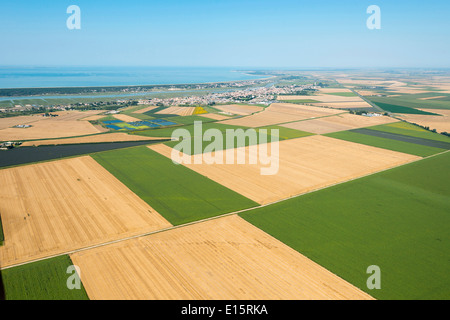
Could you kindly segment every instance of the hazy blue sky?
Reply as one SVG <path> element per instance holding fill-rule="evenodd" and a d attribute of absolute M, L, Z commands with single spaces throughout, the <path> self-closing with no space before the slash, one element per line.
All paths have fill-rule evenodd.
<path fill-rule="evenodd" d="M 314 0 L 183 0 L 129 0 L 125 1 L 83 0 L 1 0 L 0 5 L 0 65 L 88 65 L 197 66 L 270 67 L 450 67 L 450 1 L 446 0 L 339 0 L 318 1 Z M 69 30 L 66 26 L 67 6 L 77 4 L 81 9 L 81 30 Z M 370 30 L 366 27 L 367 7 L 374 4 L 381 8 L 381 30 Z"/>

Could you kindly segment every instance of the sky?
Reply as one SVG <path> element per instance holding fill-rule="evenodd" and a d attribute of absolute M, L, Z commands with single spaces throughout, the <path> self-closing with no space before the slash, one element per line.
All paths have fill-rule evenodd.
<path fill-rule="evenodd" d="M 425 1 L 409 0 L 276 0 L 129 0 L 125 1 L 85 0 L 1 0 L 0 5 L 0 66 L 178 66 L 288 68 L 384 68 L 389 67 L 450 68 L 450 0 L 429 0 Z M 81 30 L 69 30 L 65 21 L 71 16 L 66 11 L 70 5 L 78 5 L 81 11 Z M 381 11 L 381 29 L 369 30 L 365 22 L 371 16 L 366 12 L 369 5 L 378 5 Z"/>

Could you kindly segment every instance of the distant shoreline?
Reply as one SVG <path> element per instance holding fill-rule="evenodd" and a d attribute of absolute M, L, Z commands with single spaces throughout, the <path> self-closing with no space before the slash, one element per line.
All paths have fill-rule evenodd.
<path fill-rule="evenodd" d="M 129 90 L 149 90 L 157 88 L 165 89 L 174 88 L 189 89 L 201 85 L 227 84 L 246 81 L 263 80 L 272 75 L 254 74 L 248 70 L 243 71 L 217 68 L 205 69 L 198 68 L 173 70 L 143 69 L 138 71 L 125 69 L 118 70 L 112 69 L 108 70 L 100 69 L 57 69 L 49 71 L 45 69 L 28 71 L 30 68 L 19 68 L 13 71 L 7 72 L 0 67 L 0 77 L 0 97 L 7 97 L 24 96 L 23 91 L 31 92 L 25 96 L 53 94 L 57 92 L 62 94 L 87 93 L 94 93 L 98 91 L 102 93 Z M 239 72 L 236 79 L 231 75 Z"/>

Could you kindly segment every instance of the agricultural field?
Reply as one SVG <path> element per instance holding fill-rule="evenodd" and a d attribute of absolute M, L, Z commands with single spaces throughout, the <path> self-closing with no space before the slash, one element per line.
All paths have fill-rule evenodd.
<path fill-rule="evenodd" d="M 450 201 L 450 137 L 429 130 L 450 132 L 450 77 L 446 71 L 408 72 L 330 70 L 324 71 L 261 72 L 270 79 L 244 86 L 183 90 L 129 94 L 134 99 L 148 98 L 150 102 L 118 109 L 119 114 L 106 114 L 107 110 L 54 112 L 59 117 L 25 116 L 0 119 L 0 142 L 19 139 L 24 144 L 0 152 L 0 300 L 134 300 L 399 300 L 449 299 L 450 275 Z M 92 98 L 37 98 L 0 102 L 0 106 L 18 103 L 66 103 L 98 101 L 94 93 Z M 68 290 L 66 283 L 69 265 L 81 266 L 82 290 Z M 381 270 L 381 289 L 370 290 L 366 282 L 369 277 L 368 267 L 376 265 Z M 227 146 L 227 130 L 243 132 L 254 128 L 244 139 L 234 138 L 234 144 Z M 211 139 L 200 139 L 208 129 L 217 129 Z M 173 155 L 179 155 L 190 161 L 178 164 Z M 194 122 L 202 122 L 202 130 L 195 130 Z M 279 144 L 271 141 L 275 134 L 277 129 Z M 12 128 L 22 124 L 30 124 L 30 128 Z M 365 111 L 371 114 L 356 115 L 354 111 Z M 180 140 L 171 138 L 177 129 Z"/>
<path fill-rule="evenodd" d="M 157 108 L 159 107 L 155 106 L 147 106 L 149 107 L 145 107 L 137 109 L 132 111 L 132 113 L 138 114 L 142 114 L 148 112 Z"/>
<path fill-rule="evenodd" d="M 392 113 L 409 114 L 430 115 L 438 115 L 436 114 L 408 107 L 397 105 L 379 102 L 374 102 L 372 99 L 372 102 L 376 104 L 376 105 L 384 110 Z"/>
<path fill-rule="evenodd" d="M 233 191 L 183 166 L 174 164 L 171 160 L 146 147 L 138 147 L 118 151 L 106 152 L 93 155 L 94 159 L 146 202 L 173 225 L 177 225 L 203 219 L 255 206 L 256 203 Z"/>
<path fill-rule="evenodd" d="M 283 103 L 274 103 L 261 112 L 241 118 L 222 121 L 220 123 L 237 126 L 250 127 L 254 128 L 280 124 L 285 123 L 308 119 L 322 117 L 340 113 L 343 111 L 338 110 L 293 104 Z"/>
<path fill-rule="evenodd" d="M 357 287 L 378 299 L 449 299 L 450 270 L 450 236 L 448 230 L 450 219 L 449 187 L 450 173 L 449 169 L 450 153 L 442 154 L 373 175 L 345 183 L 269 206 L 241 213 L 240 216 L 256 226 Z M 366 269 L 373 264 L 379 266 L 381 271 L 381 290 L 368 290 L 366 284 L 367 276 Z"/>
<path fill-rule="evenodd" d="M 288 128 L 306 131 L 318 134 L 323 134 L 328 133 L 372 126 L 395 122 L 399 121 L 396 119 L 384 116 L 370 117 L 360 115 L 356 115 L 348 113 L 343 113 L 317 119 L 307 120 L 283 124 L 281 126 Z"/>
<path fill-rule="evenodd" d="M 9 266 L 125 237 L 162 229 L 171 226 L 160 214 L 136 195 L 89 156 L 42 163 L 0 170 L 0 210 L 5 240 L 4 246 L 0 246 L 0 267 Z"/>
<path fill-rule="evenodd" d="M 381 137 L 373 136 L 350 131 L 343 131 L 327 134 L 326 136 L 334 138 L 352 142 L 384 149 L 391 150 L 408 154 L 424 157 L 436 154 L 445 151 L 444 149 L 402 141 Z"/>
<path fill-rule="evenodd" d="M 10 128 L 17 125 L 26 124 L 30 124 L 39 120 L 42 120 L 42 117 L 39 115 L 32 115 L 30 116 L 20 116 L 14 117 L 0 118 L 0 130 Z"/>
<path fill-rule="evenodd" d="M 214 300 L 233 299 L 237 300 L 310 299 L 359 299 L 368 300 L 372 297 L 351 285 L 250 224 L 238 216 L 233 215 L 172 230 L 99 248 L 76 253 L 70 257 L 84 271 L 81 275 L 82 280 L 91 299 L 110 300 L 118 299 L 151 300 L 199 300 L 210 299 Z"/>
<path fill-rule="evenodd" d="M 369 127 L 367 129 L 380 131 L 403 135 L 432 140 L 441 141 L 445 142 L 450 143 L 450 137 L 431 132 L 415 125 L 405 122 L 397 122 L 394 123 Z"/>
<path fill-rule="evenodd" d="M 148 120 L 143 121 L 139 120 L 132 122 L 125 122 L 121 120 L 103 120 L 102 122 L 105 127 L 116 131 L 123 130 L 133 131 L 136 130 L 144 130 L 152 128 L 157 128 L 177 125 L 177 123 L 163 119 L 154 119 Z"/>
<path fill-rule="evenodd" d="M 193 115 L 195 110 L 196 110 L 196 107 L 169 107 L 162 110 L 155 112 L 155 114 L 175 115 L 182 116 L 188 116 Z"/>
<path fill-rule="evenodd" d="M 260 204 L 266 204 L 288 198 L 296 195 L 325 187 L 340 182 L 352 179 L 419 159 L 418 157 L 330 138 L 322 136 L 310 136 L 301 138 L 282 141 L 279 144 L 279 154 L 274 154 L 274 160 L 280 161 L 278 165 L 279 170 L 272 175 L 261 175 L 263 168 L 269 169 L 270 165 L 261 163 L 259 158 L 254 165 L 247 159 L 243 165 L 237 163 L 225 165 L 216 163 L 210 164 L 204 163 L 196 165 L 192 159 L 190 164 L 182 165 L 250 199 Z M 236 156 L 241 153 L 250 159 L 256 157 L 255 149 L 246 148 L 236 148 L 233 152 Z M 150 148 L 170 158 L 172 149 L 164 145 L 155 145 Z M 203 154 L 203 157 L 207 156 L 219 159 L 225 164 L 227 151 L 217 151 L 213 154 Z M 272 150 L 272 144 L 268 144 L 267 149 Z"/>
<path fill-rule="evenodd" d="M 397 117 L 409 122 L 418 124 L 422 126 L 427 127 L 431 130 L 435 130 L 438 132 L 445 132 L 450 133 L 450 110 L 438 109 L 423 109 L 423 111 L 428 111 L 439 114 L 435 116 L 429 115 L 425 115 L 405 114 L 397 115 Z"/>
<path fill-rule="evenodd" d="M 210 142 L 204 142 L 201 140 L 195 138 L 203 136 L 208 129 L 217 129 L 221 134 L 218 141 L 214 138 L 214 143 L 219 142 L 220 145 L 215 145 L 215 151 L 226 150 L 233 148 L 237 148 L 280 140 L 292 139 L 312 135 L 311 133 L 283 127 L 279 126 L 269 126 L 258 128 L 254 128 L 253 132 L 249 132 L 248 129 L 253 129 L 253 128 L 238 127 L 220 124 L 221 123 L 212 123 L 204 127 L 203 125 L 202 132 L 198 135 L 193 126 L 189 126 L 182 128 L 187 130 L 191 133 L 190 148 L 187 150 L 183 150 L 184 154 L 191 155 L 203 153 L 203 152 Z M 234 133 L 241 129 L 243 133 L 247 132 L 247 136 L 243 139 L 240 139 L 235 136 L 231 147 L 229 144 L 226 133 L 229 130 L 233 130 Z M 185 146 L 178 141 L 165 142 L 166 146 L 175 147 L 181 151 L 181 147 Z M 201 143 L 201 147 L 196 150 L 196 145 Z"/>
<path fill-rule="evenodd" d="M 313 106 L 322 107 L 326 107 L 338 109 L 354 109 L 371 110 L 374 108 L 373 107 L 365 101 L 359 101 L 353 102 L 355 101 L 352 101 L 348 102 L 336 102 L 316 103 L 312 104 Z"/>
<path fill-rule="evenodd" d="M 126 133 L 105 133 L 103 134 L 99 134 L 87 136 L 71 138 L 59 139 L 39 140 L 24 142 L 20 147 L 33 146 L 57 145 L 74 144 L 99 143 L 114 142 L 137 141 L 154 141 L 161 140 L 161 138 L 145 137 L 144 136 L 130 135 Z"/>
<path fill-rule="evenodd" d="M 0 160 L 0 168 L 11 167 L 17 167 L 22 165 L 42 162 L 46 161 L 59 160 L 66 158 L 74 157 L 106 151 L 115 150 L 145 145 L 149 145 L 155 143 L 160 143 L 159 140 L 155 140 L 150 140 L 135 141 L 109 142 L 83 143 L 74 144 L 44 145 L 37 147 L 24 147 L 20 146 L 2 153 Z M 162 139 L 167 141 L 170 139 Z"/>
<path fill-rule="evenodd" d="M 176 122 L 176 123 L 184 125 L 189 125 L 194 124 L 195 121 L 200 121 L 205 123 L 208 122 L 213 122 L 217 120 L 215 119 L 204 117 L 207 115 L 213 115 L 211 114 L 201 114 L 197 115 L 193 115 L 189 116 L 177 117 L 170 118 L 170 121 Z M 228 117 L 225 117 L 225 119 L 228 119 Z"/>
<path fill-rule="evenodd" d="M 69 274 L 66 273 L 68 267 L 73 265 L 73 263 L 68 255 L 61 256 L 12 268 L 1 271 L 6 300 L 87 300 L 89 299 L 85 289 L 82 285 L 80 290 L 69 290 L 66 285 Z"/>
<path fill-rule="evenodd" d="M 223 133 L 224 133 L 229 129 L 233 130 L 240 129 L 245 130 L 249 128 L 245 127 L 239 127 L 231 125 L 227 125 L 220 122 L 206 121 L 200 116 L 189 116 L 194 118 L 189 119 L 184 126 L 180 127 L 172 127 L 159 129 L 138 131 L 133 133 L 133 135 L 137 135 L 149 137 L 158 137 L 171 138 L 174 131 L 178 129 L 183 129 L 188 131 L 192 139 L 203 136 L 206 131 L 210 129 L 216 129 Z M 198 121 L 202 123 L 202 132 L 195 132 L 195 126 L 193 123 Z M 167 142 L 172 146 L 177 144 L 179 142 Z M 182 117 L 183 120 L 189 117 Z"/>
<path fill-rule="evenodd" d="M 0 246 L 3 245 L 4 239 L 3 228 L 1 220 L 1 215 L 0 218 Z"/>
<path fill-rule="evenodd" d="M 222 114 L 212 113 L 209 113 L 205 114 L 201 114 L 202 117 L 214 120 L 219 120 L 217 121 L 229 119 L 229 116 L 227 116 Z"/>
<path fill-rule="evenodd" d="M 112 116 L 120 121 L 127 122 L 135 122 L 140 121 L 140 119 L 124 114 L 116 114 Z"/>
<path fill-rule="evenodd" d="M 393 97 L 365 97 L 369 100 L 377 105 L 381 103 L 380 107 L 384 109 L 383 106 L 390 110 L 386 111 L 394 110 L 390 112 L 402 113 L 398 110 L 407 111 L 403 113 L 412 114 L 424 114 L 425 111 L 411 111 L 410 109 L 450 109 L 450 105 L 449 101 L 441 100 L 438 99 L 434 100 L 423 100 L 419 99 L 424 95 L 401 95 Z"/>
<path fill-rule="evenodd" d="M 68 137 L 88 135 L 104 132 L 105 130 L 101 128 L 93 126 L 90 122 L 86 121 L 72 120 L 62 121 L 64 120 L 46 119 L 28 123 L 32 126 L 28 128 L 9 128 L 0 130 L 0 141 L 14 141 L 31 140 L 48 139 Z"/>
<path fill-rule="evenodd" d="M 233 104 L 229 105 L 215 105 L 214 108 L 222 111 L 229 114 L 238 115 L 249 115 L 264 110 L 264 108 L 260 106 L 252 105 L 236 104 Z"/>

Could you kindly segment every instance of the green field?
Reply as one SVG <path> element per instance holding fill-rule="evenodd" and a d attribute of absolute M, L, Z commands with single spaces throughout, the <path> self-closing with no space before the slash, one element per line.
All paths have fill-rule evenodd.
<path fill-rule="evenodd" d="M 325 94 L 338 96 L 347 97 L 352 97 L 359 96 L 353 92 L 334 92 L 332 93 L 323 93 Z"/>
<path fill-rule="evenodd" d="M 418 126 L 405 122 L 397 122 L 394 123 L 369 127 L 367 129 L 375 130 L 385 132 L 410 136 L 420 138 L 439 141 L 448 142 L 450 143 L 450 138 L 446 136 L 426 130 Z"/>
<path fill-rule="evenodd" d="M 450 267 L 450 185 L 450 152 L 443 154 L 305 195 L 266 207 L 253 210 L 240 214 L 243 218 L 306 256 L 332 272 L 379 299 L 450 299 Z M 381 270 L 381 289 L 368 290 L 366 284 L 368 276 L 366 269 L 372 265 L 378 265 Z"/>
<path fill-rule="evenodd" d="M 194 138 L 194 127 L 193 123 L 188 125 L 174 127 L 158 129 L 153 129 L 136 132 L 134 134 L 143 136 L 154 137 L 171 137 L 174 130 L 181 128 L 188 130 Z M 227 129 L 237 129 L 240 127 L 228 125 L 212 122 L 204 119 L 200 122 L 202 122 L 202 133 L 207 130 L 212 128 L 217 129 L 223 132 Z M 169 121 L 173 121 L 170 118 Z"/>
<path fill-rule="evenodd" d="M 137 147 L 122 150 L 105 152 L 92 155 L 92 157 L 170 222 L 175 225 L 186 223 L 211 217 L 226 213 L 256 206 L 256 203 L 229 189 L 181 165 L 175 165 L 172 160 L 153 151 L 146 147 Z"/>
<path fill-rule="evenodd" d="M 206 118 L 201 116 L 193 115 L 189 116 L 179 116 L 175 118 L 170 118 L 170 121 L 176 122 L 180 124 L 186 125 L 190 125 L 194 123 L 196 121 L 201 121 L 205 123 L 208 122 L 213 122 L 216 120 Z"/>
<path fill-rule="evenodd" d="M 257 132 L 261 129 L 267 129 L 269 134 L 271 132 L 269 131 L 274 129 L 279 130 L 279 137 L 280 141 L 283 140 L 293 139 L 303 137 L 314 135 L 314 134 L 307 132 L 302 131 L 281 126 L 274 125 L 272 126 L 268 126 L 256 128 Z"/>
<path fill-rule="evenodd" d="M 386 111 L 388 111 L 394 113 L 411 114 L 432 115 L 438 115 L 438 114 L 427 112 L 409 107 L 398 105 L 372 101 L 370 102 L 374 103 L 379 107 Z"/>
<path fill-rule="evenodd" d="M 385 109 L 379 104 L 392 105 L 395 110 L 401 110 L 400 106 L 401 107 L 409 108 L 430 109 L 450 109 L 450 104 L 448 101 L 430 100 L 420 100 L 420 98 L 425 97 L 424 94 L 405 94 L 394 97 L 373 97 L 375 96 L 365 97 L 365 98 Z M 407 109 L 403 109 L 407 111 L 411 111 L 412 110 Z M 400 112 L 398 111 L 391 111 L 394 112 Z M 443 93 L 442 96 L 446 96 Z M 406 112 L 404 113 L 410 113 Z"/>
<path fill-rule="evenodd" d="M 274 135 L 272 130 L 278 130 L 278 140 L 283 140 L 303 137 L 313 135 L 310 133 L 301 131 L 280 126 L 267 126 L 265 127 L 255 128 L 256 136 L 255 134 L 256 140 L 252 142 L 248 136 L 243 142 L 235 138 L 231 147 L 234 148 L 245 147 L 251 145 L 273 141 L 272 135 Z M 216 151 L 228 149 L 227 142 L 227 138 L 225 134 L 227 130 L 232 130 L 241 129 L 245 131 L 250 128 L 233 126 L 216 123 L 210 123 L 203 126 L 203 133 L 208 129 L 216 128 L 223 134 L 221 135 L 222 141 L 221 148 L 217 148 Z M 194 151 L 194 146 L 195 142 L 192 138 L 191 143 L 190 153 L 185 151 L 184 152 L 191 155 L 200 153 Z M 187 126 L 182 128 L 188 129 L 194 139 L 195 135 L 194 131 L 194 126 Z M 179 143 L 178 141 L 165 142 L 165 144 L 171 147 L 176 147 Z M 201 153 L 205 149 L 205 147 L 212 143 L 207 141 L 202 143 Z M 262 134 L 261 129 L 267 130 L 267 134 Z"/>
<path fill-rule="evenodd" d="M 330 137 L 348 141 L 367 145 L 405 153 L 419 156 L 424 157 L 436 154 L 446 150 L 443 149 L 427 146 L 406 142 L 385 138 L 372 136 L 350 131 L 344 131 L 327 134 L 324 135 Z"/>
<path fill-rule="evenodd" d="M 67 268 L 73 264 L 69 256 L 65 255 L 58 257 L 49 259 L 20 266 L 15 267 L 1 271 L 3 282 L 6 300 L 87 300 L 89 299 L 83 286 L 79 289 L 69 290 L 66 285 L 68 278 L 74 273 L 67 273 Z"/>
<path fill-rule="evenodd" d="M 321 102 L 316 100 L 310 99 L 299 99 L 295 100 L 280 100 L 280 103 L 292 103 L 297 104 L 314 103 L 319 103 Z"/>

